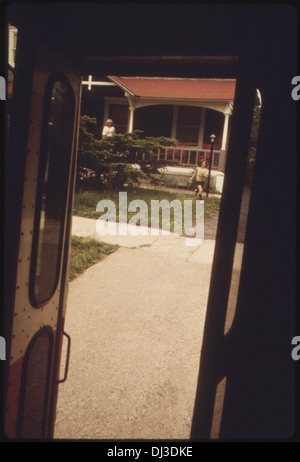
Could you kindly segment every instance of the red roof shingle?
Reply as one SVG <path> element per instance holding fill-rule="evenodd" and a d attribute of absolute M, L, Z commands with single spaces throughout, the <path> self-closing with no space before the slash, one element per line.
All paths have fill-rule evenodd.
<path fill-rule="evenodd" d="M 137 77 L 122 77 L 112 76 L 109 78 L 119 85 L 126 91 L 138 97 L 151 98 L 160 98 L 192 100 L 213 100 L 232 101 L 234 100 L 236 81 L 232 79 L 228 80 L 214 79 L 195 79 L 173 78 L 159 78 Z"/>

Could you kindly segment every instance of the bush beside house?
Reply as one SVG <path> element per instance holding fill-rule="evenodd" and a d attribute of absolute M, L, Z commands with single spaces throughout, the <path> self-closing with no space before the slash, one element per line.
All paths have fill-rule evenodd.
<path fill-rule="evenodd" d="M 159 169 L 166 165 L 165 160 L 159 160 L 157 155 L 158 149 L 164 146 L 177 145 L 177 140 L 164 137 L 143 137 L 143 132 L 137 129 L 131 133 L 117 134 L 113 137 L 100 140 L 96 139 L 96 119 L 88 116 L 82 116 L 80 122 L 76 186 L 82 189 L 97 189 L 118 188 L 128 184 L 138 183 L 140 178 L 145 177 L 151 177 L 158 173 Z"/>

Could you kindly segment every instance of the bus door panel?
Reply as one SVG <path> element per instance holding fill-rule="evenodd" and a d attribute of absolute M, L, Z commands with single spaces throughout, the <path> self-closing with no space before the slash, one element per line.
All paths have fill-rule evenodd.
<path fill-rule="evenodd" d="M 59 377 L 60 354 L 64 330 L 65 304 L 68 280 L 67 270 L 70 241 L 71 214 L 73 197 L 81 84 L 81 77 L 58 52 L 41 44 L 37 46 L 32 76 L 32 87 L 29 120 L 23 122 L 28 124 L 27 146 L 22 150 L 26 155 L 19 239 L 17 243 L 18 253 L 13 310 L 10 316 L 9 346 L 10 344 L 8 379 L 5 392 L 6 398 L 5 433 L 10 438 L 42 438 L 51 437 L 53 433 L 54 409 Z M 18 136 L 12 132 L 11 137 Z"/>

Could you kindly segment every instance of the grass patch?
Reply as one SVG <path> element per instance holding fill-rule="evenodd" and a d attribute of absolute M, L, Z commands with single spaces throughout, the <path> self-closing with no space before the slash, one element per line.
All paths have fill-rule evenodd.
<path fill-rule="evenodd" d="M 196 198 L 194 192 L 189 192 L 183 191 L 173 192 L 160 190 L 139 188 L 127 189 L 127 204 L 136 199 L 144 201 L 147 206 L 146 212 L 148 216 L 143 218 L 151 225 L 151 201 L 156 200 L 160 201 L 165 200 L 171 202 L 178 199 L 181 203 L 183 212 L 183 200 L 192 200 L 193 220 L 193 224 L 195 224 L 196 214 L 196 208 L 195 204 Z M 119 215 L 119 191 L 105 191 L 101 192 L 93 191 L 84 191 L 75 193 L 74 206 L 74 215 L 91 218 L 98 218 L 107 211 L 105 209 L 103 213 L 95 211 L 98 202 L 105 199 L 112 201 L 116 207 L 116 212 L 115 217 L 118 222 Z M 220 198 L 211 196 L 207 198 L 203 193 L 204 205 L 204 220 L 210 219 L 218 212 L 220 204 Z M 127 214 L 127 222 L 133 216 L 140 212 L 140 209 L 135 209 L 135 211 Z M 174 215 L 172 207 L 171 209 L 170 222 L 172 231 L 174 224 Z M 162 220 L 160 223 L 160 229 L 162 226 Z M 114 221 L 113 215 L 111 220 Z"/>
<path fill-rule="evenodd" d="M 71 245 L 70 271 L 69 276 L 70 281 L 77 277 L 78 275 L 82 273 L 89 267 L 98 262 L 104 258 L 108 255 L 114 252 L 118 249 L 119 245 L 112 245 L 108 244 L 89 238 L 84 238 L 76 236 L 72 236 Z"/>

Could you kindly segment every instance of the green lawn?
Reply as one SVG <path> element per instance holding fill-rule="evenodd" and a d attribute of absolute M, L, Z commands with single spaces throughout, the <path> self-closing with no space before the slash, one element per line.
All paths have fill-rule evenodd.
<path fill-rule="evenodd" d="M 111 253 L 117 250 L 118 246 L 108 244 L 92 239 L 72 236 L 70 271 L 70 280 L 74 279 L 87 268 L 104 258 Z M 138 199 L 144 201 L 147 206 L 148 212 L 148 222 L 150 227 L 151 221 L 151 201 L 155 200 L 159 201 L 166 200 L 170 202 L 174 200 L 179 200 L 182 205 L 184 200 L 188 200 L 192 201 L 193 218 L 193 224 L 195 223 L 196 213 L 195 202 L 196 198 L 193 192 L 179 191 L 173 192 L 160 190 L 136 188 L 127 191 L 127 204 L 134 200 Z M 76 192 L 74 200 L 74 209 L 73 214 L 77 216 L 92 218 L 100 218 L 101 212 L 96 212 L 96 207 L 99 201 L 104 199 L 113 201 L 116 206 L 116 218 L 118 222 L 119 210 L 119 191 L 113 191 L 105 192 L 85 191 L 83 192 Z M 211 218 L 218 212 L 220 203 L 220 198 L 211 196 L 206 198 L 204 194 L 204 220 Z M 174 214 L 171 208 L 170 221 L 171 232 L 174 228 Z M 134 209 L 134 212 L 128 212 L 128 220 L 137 213 L 139 209 Z M 162 228 L 162 222 L 158 225 Z"/>
<path fill-rule="evenodd" d="M 69 276 L 69 280 L 72 280 L 85 271 L 89 267 L 101 260 L 118 249 L 118 245 L 112 245 L 108 244 L 89 238 L 85 238 L 76 236 L 72 236 L 71 245 L 70 271 Z"/>
<path fill-rule="evenodd" d="M 129 205 L 131 201 L 138 199 L 144 201 L 147 206 L 148 212 L 148 219 L 149 227 L 151 224 L 151 201 L 157 200 L 158 201 L 166 200 L 170 202 L 174 200 L 178 200 L 181 202 L 183 211 L 183 201 L 188 200 L 192 201 L 193 218 L 195 221 L 196 215 L 196 211 L 195 202 L 196 198 L 194 192 L 179 191 L 175 192 L 151 189 L 135 188 L 127 191 L 127 202 Z M 99 218 L 102 214 L 96 211 L 96 207 L 98 202 L 104 199 L 112 201 L 116 206 L 116 219 L 118 222 L 119 210 L 119 191 L 99 192 L 92 191 L 76 192 L 74 203 L 74 215 L 91 218 Z M 204 193 L 204 221 L 212 217 L 218 212 L 220 204 L 220 197 L 209 196 L 207 199 Z M 138 209 L 133 212 L 128 212 L 128 220 L 138 212 Z M 172 208 L 171 210 L 171 228 L 172 226 Z"/>

